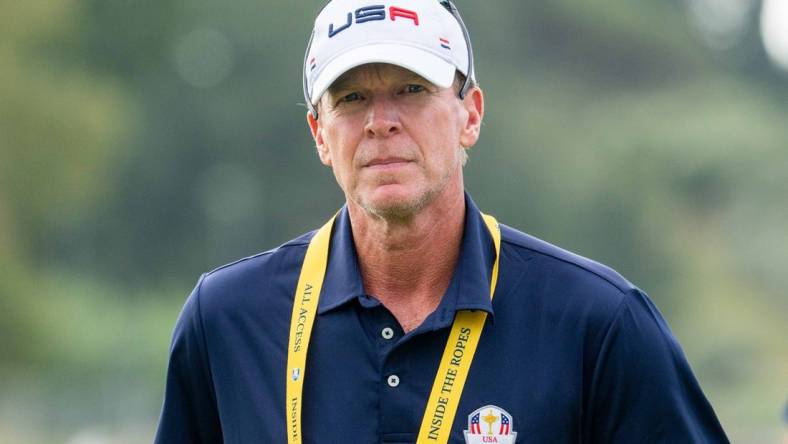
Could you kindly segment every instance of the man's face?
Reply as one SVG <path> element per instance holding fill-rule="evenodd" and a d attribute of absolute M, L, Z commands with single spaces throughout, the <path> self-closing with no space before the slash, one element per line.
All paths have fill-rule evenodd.
<path fill-rule="evenodd" d="M 462 191 L 462 151 L 472 146 L 478 138 L 483 108 L 482 92 L 474 87 L 463 100 L 459 100 L 453 88 L 440 88 L 408 70 L 390 64 L 368 64 L 350 70 L 337 80 L 321 99 L 319 120 L 315 121 L 310 114 L 308 119 L 321 161 L 332 169 L 349 202 L 353 202 L 372 214 L 384 217 L 407 217 L 414 214 L 451 189 Z"/>

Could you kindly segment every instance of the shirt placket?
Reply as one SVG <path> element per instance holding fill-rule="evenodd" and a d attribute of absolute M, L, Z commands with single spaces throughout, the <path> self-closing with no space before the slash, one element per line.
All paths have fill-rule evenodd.
<path fill-rule="evenodd" d="M 447 324 L 445 309 L 439 309 L 428 317 L 421 326 L 406 335 L 393 315 L 383 306 L 372 298 L 362 298 L 362 306 L 366 306 L 363 324 L 369 335 L 374 336 L 377 347 L 379 367 L 379 406 L 380 442 L 387 444 L 410 444 L 415 442 L 439 360 L 449 332 L 450 320 Z"/>

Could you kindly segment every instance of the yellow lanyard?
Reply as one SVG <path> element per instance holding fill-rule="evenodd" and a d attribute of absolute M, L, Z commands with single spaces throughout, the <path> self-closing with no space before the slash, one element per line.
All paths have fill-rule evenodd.
<path fill-rule="evenodd" d="M 288 444 L 302 444 L 301 423 L 302 399 L 307 352 L 320 294 L 328 263 L 329 243 L 335 215 L 316 233 L 308 246 L 295 292 L 288 346 L 286 397 L 286 408 Z M 488 313 L 478 310 L 474 311 L 461 311 L 457 313 L 428 400 L 416 444 L 447 443 L 462 392 Z M 483 219 L 493 239 L 496 254 L 490 282 L 490 299 L 494 296 L 498 274 L 500 254 L 500 233 L 496 218 L 483 214 Z"/>

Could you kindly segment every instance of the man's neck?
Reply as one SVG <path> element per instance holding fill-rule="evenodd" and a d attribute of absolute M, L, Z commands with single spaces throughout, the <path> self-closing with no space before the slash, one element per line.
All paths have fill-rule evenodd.
<path fill-rule="evenodd" d="M 366 211 L 355 205 L 348 205 L 351 219 L 353 235 L 365 290 L 369 294 L 374 295 L 395 317 L 406 332 L 418 326 L 437 306 L 449 285 L 459 254 L 464 225 L 465 209 L 464 194 L 460 192 L 448 199 L 440 199 L 409 218 L 392 220 L 369 215 Z"/>

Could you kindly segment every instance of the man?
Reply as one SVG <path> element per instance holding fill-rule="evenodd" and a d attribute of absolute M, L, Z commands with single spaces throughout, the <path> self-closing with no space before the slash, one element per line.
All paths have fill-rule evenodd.
<path fill-rule="evenodd" d="M 331 168 L 348 202 L 328 224 L 272 250 L 203 274 L 177 322 L 171 352 L 165 401 L 156 441 L 160 443 L 489 443 L 728 442 L 668 326 L 646 295 L 612 270 L 514 230 L 481 213 L 463 189 L 464 152 L 477 142 L 484 112 L 483 95 L 474 78 L 470 42 L 453 4 L 429 0 L 393 0 L 389 2 L 334 0 L 318 15 L 304 66 L 305 93 L 310 110 L 307 119 L 321 161 Z"/>

